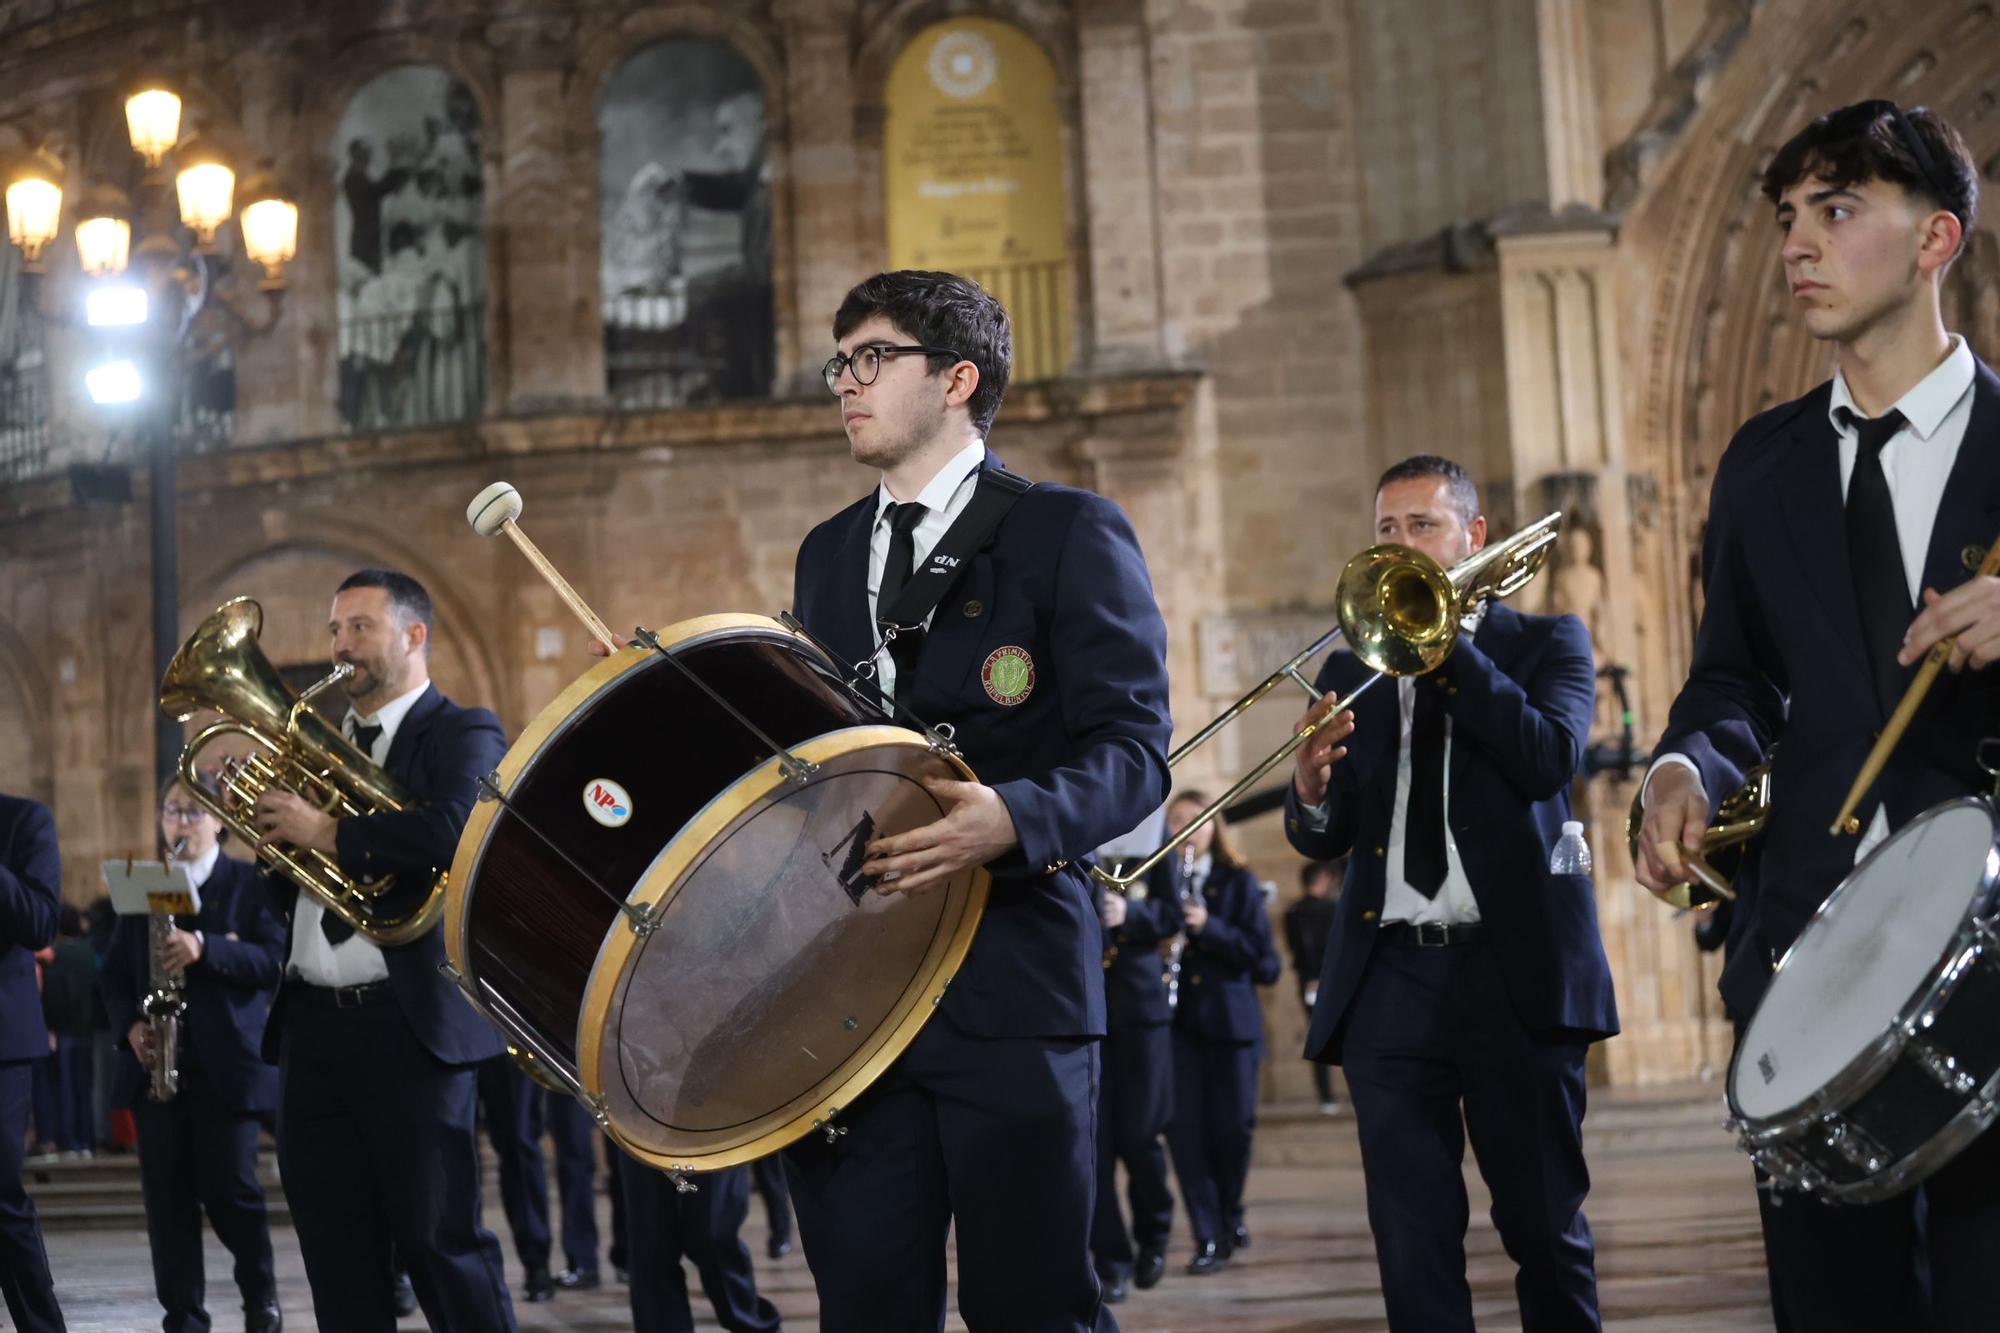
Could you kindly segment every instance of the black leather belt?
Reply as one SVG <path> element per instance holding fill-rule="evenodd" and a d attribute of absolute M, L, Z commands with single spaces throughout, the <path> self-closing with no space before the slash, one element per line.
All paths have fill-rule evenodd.
<path fill-rule="evenodd" d="M 1385 942 L 1422 947 L 1445 947 L 1473 943 L 1483 938 L 1483 924 L 1475 922 L 1453 924 L 1395 921 L 1386 923 L 1381 928 L 1381 937 Z"/>
<path fill-rule="evenodd" d="M 314 1007 L 344 1009 L 361 1007 L 393 998 L 392 985 L 386 980 L 345 987 L 326 987 L 294 979 L 289 984 L 288 988 L 298 1002 Z"/>

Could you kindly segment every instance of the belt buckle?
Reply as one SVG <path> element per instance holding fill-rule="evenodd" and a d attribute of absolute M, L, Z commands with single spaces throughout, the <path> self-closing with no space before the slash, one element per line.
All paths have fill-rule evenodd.
<path fill-rule="evenodd" d="M 363 986 L 333 987 L 335 1008 L 345 1009 L 362 1007 L 366 1001 Z"/>
<path fill-rule="evenodd" d="M 1434 922 L 1416 923 L 1415 930 L 1416 942 L 1423 947 L 1446 947 L 1450 942 L 1450 927 L 1446 924 Z"/>

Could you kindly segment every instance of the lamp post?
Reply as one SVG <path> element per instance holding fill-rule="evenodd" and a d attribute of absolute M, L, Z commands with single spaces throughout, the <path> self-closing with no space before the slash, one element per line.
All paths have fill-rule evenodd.
<path fill-rule="evenodd" d="M 138 419 L 149 470 L 154 680 L 162 678 L 179 644 L 175 440 L 188 368 L 186 358 L 197 319 L 218 297 L 211 264 L 220 231 L 235 214 L 242 232 L 242 254 L 262 269 L 260 290 L 270 295 L 269 318 L 232 324 L 236 337 L 267 331 L 275 321 L 285 265 L 296 255 L 298 210 L 265 172 L 251 178 L 237 210 L 236 172 L 212 142 L 182 134 L 182 99 L 165 84 L 148 80 L 127 97 L 126 114 L 130 143 L 145 165 L 144 183 L 135 216 L 120 191 L 99 187 L 81 192 L 75 207 L 74 246 L 81 269 L 93 281 L 87 296 L 87 323 L 99 333 L 99 348 L 84 379 L 94 402 L 109 408 L 151 397 Z M 44 150 L 23 161 L 10 174 L 5 191 L 8 237 L 22 251 L 24 273 L 41 272 L 44 253 L 60 234 L 66 183 L 61 162 Z M 156 777 L 163 788 L 175 771 L 183 739 L 180 725 L 160 714 L 155 733 Z M 173 158 L 171 189 L 164 166 Z M 136 283 L 118 280 L 135 269 Z"/>

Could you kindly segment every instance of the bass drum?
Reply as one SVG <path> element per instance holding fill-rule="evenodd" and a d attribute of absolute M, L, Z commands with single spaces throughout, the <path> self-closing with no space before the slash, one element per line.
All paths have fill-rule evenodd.
<path fill-rule="evenodd" d="M 1873 850 L 1822 905 L 1782 960 L 1739 1043 L 1729 1074 L 1728 1099 L 1741 1147 L 1777 1181 L 1836 1202 L 1872 1203 L 1910 1189 L 1985 1132 L 2000 1110 L 2000 944 L 1993 931 L 2000 890 L 2000 823 L 1989 800 L 1969 798 L 1944 803 L 1919 815 Z"/>
<path fill-rule="evenodd" d="M 969 946 L 990 886 L 978 867 L 920 895 L 878 894 L 857 874 L 865 842 L 941 819 L 945 808 L 920 783 L 928 776 L 974 779 L 964 762 L 856 698 L 822 649 L 774 619 L 723 614 L 681 623 L 659 633 L 660 650 L 630 646 L 592 668 L 538 716 L 509 751 L 462 834 L 445 903 L 446 948 L 460 987 L 536 1066 L 581 1099 L 625 1150 L 663 1170 L 685 1173 L 727 1167 L 770 1153 L 835 1119 L 905 1048 L 930 1016 Z M 756 730 L 809 767 L 790 773 Z"/>

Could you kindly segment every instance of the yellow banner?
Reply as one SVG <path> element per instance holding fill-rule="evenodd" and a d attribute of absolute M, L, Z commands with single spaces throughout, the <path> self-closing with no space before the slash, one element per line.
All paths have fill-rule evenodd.
<path fill-rule="evenodd" d="M 1060 374 L 1068 359 L 1068 285 L 1061 129 L 1053 69 L 1046 55 L 1022 30 L 992 19 L 970 18 L 937 23 L 912 39 L 892 68 L 886 91 L 885 172 L 889 262 L 893 268 L 945 269 L 976 279 L 1006 305 L 1015 330 L 1015 380 L 1028 381 Z"/>

